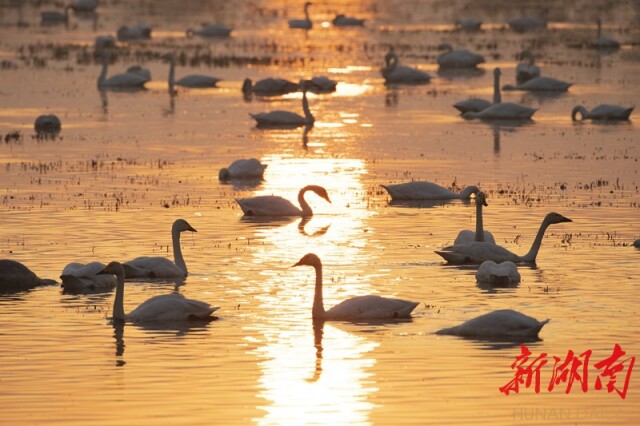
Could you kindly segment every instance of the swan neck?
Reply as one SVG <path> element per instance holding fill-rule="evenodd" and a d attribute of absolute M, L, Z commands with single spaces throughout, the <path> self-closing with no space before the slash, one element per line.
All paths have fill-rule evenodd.
<path fill-rule="evenodd" d="M 578 105 L 573 109 L 572 114 L 572 121 L 577 121 L 577 116 L 579 113 L 581 117 L 581 121 L 588 117 L 589 112 L 588 112 L 584 106 Z"/>
<path fill-rule="evenodd" d="M 500 74 L 495 72 L 494 77 L 494 86 L 493 103 L 496 104 L 502 103 L 501 102 L 500 81 Z"/>
<path fill-rule="evenodd" d="M 310 123 L 314 121 L 314 118 L 310 110 L 308 101 L 307 97 L 307 93 L 305 89 L 303 92 L 302 105 L 303 111 L 307 122 Z"/>
<path fill-rule="evenodd" d="M 108 70 L 108 60 L 104 58 L 101 71 L 99 75 L 97 83 L 98 87 L 101 87 L 105 81 Z"/>
<path fill-rule="evenodd" d="M 542 243 L 543 238 L 546 230 L 550 224 L 547 218 L 545 218 L 542 223 L 540 227 L 530 250 L 527 254 L 521 257 L 522 261 L 534 263 Z"/>
<path fill-rule="evenodd" d="M 314 299 L 312 310 L 312 318 L 316 319 L 325 317 L 325 311 L 323 301 L 322 275 L 322 267 L 321 263 L 316 263 L 318 264 L 313 265 L 315 270 L 316 278 L 315 286 Z"/>
<path fill-rule="evenodd" d="M 476 198 L 476 226 L 475 241 L 479 242 L 483 242 L 484 240 L 483 220 L 482 215 L 482 202 L 479 202 Z"/>
<path fill-rule="evenodd" d="M 120 321 L 125 321 L 126 317 L 125 317 L 123 300 L 124 298 L 124 275 L 116 274 L 117 282 L 116 291 L 114 303 L 113 308 L 113 319 Z"/>
<path fill-rule="evenodd" d="M 171 56 L 170 59 L 170 65 L 168 79 L 168 86 L 169 94 L 174 94 L 174 82 L 175 64 L 175 60 L 173 56 Z"/>
<path fill-rule="evenodd" d="M 313 212 L 311 208 L 304 198 L 305 193 L 310 189 L 308 186 L 303 188 L 299 191 L 298 197 L 298 201 L 302 211 L 302 216 L 312 216 Z"/>
<path fill-rule="evenodd" d="M 182 271 L 183 271 L 185 276 L 189 275 L 182 253 L 180 243 L 180 231 L 176 229 L 172 229 L 172 237 L 174 257 L 174 261 L 177 267 Z"/>

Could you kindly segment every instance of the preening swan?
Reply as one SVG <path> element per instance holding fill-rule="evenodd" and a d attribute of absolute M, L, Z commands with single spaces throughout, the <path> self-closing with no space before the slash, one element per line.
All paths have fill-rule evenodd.
<path fill-rule="evenodd" d="M 516 90 L 525 91 L 548 92 L 562 92 L 567 91 L 572 84 L 564 81 L 546 77 L 536 77 L 520 84 L 514 85 L 507 84 L 502 87 L 503 90 L 512 91 Z"/>
<path fill-rule="evenodd" d="M 602 104 L 589 111 L 584 107 L 580 105 L 576 106 L 572 111 L 572 121 L 580 121 L 588 119 L 597 120 L 628 120 L 634 108 L 635 107 L 625 108 L 617 105 L 607 104 Z M 577 119 L 579 115 L 580 119 Z"/>
<path fill-rule="evenodd" d="M 83 13 L 94 12 L 98 5 L 98 0 L 77 0 L 72 2 L 68 7 L 75 12 L 79 12 Z"/>
<path fill-rule="evenodd" d="M 113 261 L 106 266 L 101 273 L 115 275 L 117 282 L 116 291 L 113 309 L 113 320 L 123 322 L 127 321 L 135 323 L 158 322 L 173 322 L 213 320 L 212 314 L 220 307 L 212 307 L 208 303 L 196 300 L 186 298 L 182 295 L 177 293 L 166 294 L 153 297 L 145 301 L 127 315 L 124 311 L 124 288 L 125 268 L 119 262 Z"/>
<path fill-rule="evenodd" d="M 521 62 L 517 64 L 516 69 L 516 80 L 517 84 L 521 84 L 536 77 L 540 77 L 540 69 L 535 63 L 535 56 L 528 50 L 526 50 L 522 52 L 521 51 L 520 56 Z"/>
<path fill-rule="evenodd" d="M 312 216 L 313 212 L 311 208 L 304 198 L 306 191 L 312 191 L 331 204 L 328 194 L 323 187 L 315 185 L 309 185 L 302 188 L 298 194 L 298 201 L 300 208 L 293 205 L 290 201 L 278 196 L 262 196 L 240 199 L 236 199 L 242 210 L 245 216 Z"/>
<path fill-rule="evenodd" d="M 497 285 L 507 285 L 519 283 L 521 281 L 521 277 L 518 271 L 516 264 L 510 261 L 505 261 L 498 264 L 491 260 L 487 260 L 482 263 L 476 273 L 476 280 L 480 283 L 485 283 Z"/>
<path fill-rule="evenodd" d="M 479 112 L 487 108 L 493 104 L 497 104 L 501 103 L 501 93 L 499 84 L 499 80 L 500 70 L 496 68 L 494 71 L 494 84 L 493 103 L 486 100 L 475 98 L 471 98 L 467 100 L 458 102 L 456 104 L 452 105 L 457 109 L 463 114 L 467 112 Z"/>
<path fill-rule="evenodd" d="M 431 77 L 428 73 L 410 67 L 399 65 L 399 59 L 396 53 L 391 50 L 385 56 L 385 67 L 381 69 L 381 73 L 384 78 L 386 83 L 406 83 L 413 84 L 426 83 L 430 81 Z"/>
<path fill-rule="evenodd" d="M 305 18 L 303 19 L 292 19 L 288 21 L 289 28 L 298 29 L 303 29 L 307 30 L 312 28 L 313 24 L 309 17 L 309 13 L 308 9 L 313 4 L 310 2 L 306 2 L 304 6 L 304 10 Z"/>
<path fill-rule="evenodd" d="M 117 31 L 117 37 L 118 41 L 132 41 L 144 39 L 151 39 L 152 29 L 149 25 L 145 24 L 137 24 L 133 27 L 121 26 Z"/>
<path fill-rule="evenodd" d="M 354 297 L 341 302 L 325 312 L 323 301 L 322 280 L 322 264 L 317 255 L 310 253 L 302 257 L 293 267 L 305 265 L 314 267 L 316 276 L 315 291 L 312 312 L 313 319 L 326 320 L 350 321 L 382 319 L 410 318 L 412 312 L 419 303 L 400 299 L 388 298 L 372 295 Z"/>
<path fill-rule="evenodd" d="M 476 231 L 466 230 L 460 231 L 454 242 L 454 245 L 468 243 L 476 241 L 480 243 L 484 241 L 495 244 L 495 240 L 490 231 L 484 230 L 483 225 L 482 206 L 488 206 L 486 200 L 486 196 L 484 192 L 481 191 L 477 192 L 475 197 L 476 211 Z"/>
<path fill-rule="evenodd" d="M 13 260 L 5 259 L 0 259 L 0 293 L 26 290 L 43 285 L 53 285 L 58 284 L 53 280 L 40 278 L 22 263 Z"/>
<path fill-rule="evenodd" d="M 232 28 L 221 24 L 203 24 L 200 29 L 195 29 L 191 28 L 187 29 L 186 34 L 187 37 L 191 37 L 195 35 L 203 37 L 228 37 L 232 30 Z"/>
<path fill-rule="evenodd" d="M 333 25 L 337 27 L 358 26 L 363 26 L 366 19 L 360 19 L 358 18 L 345 16 L 344 14 L 338 14 L 332 21 Z"/>
<path fill-rule="evenodd" d="M 461 199 L 469 199 L 472 194 L 476 194 L 479 190 L 477 186 L 468 186 L 458 193 L 431 182 L 414 181 L 400 184 L 388 185 L 380 185 L 387 190 L 393 201 L 404 200 L 438 200 Z"/>
<path fill-rule="evenodd" d="M 595 41 L 591 45 L 592 47 L 602 49 L 616 49 L 620 48 L 620 43 L 613 39 L 602 35 L 602 22 L 598 17 L 597 22 L 597 37 Z"/>
<path fill-rule="evenodd" d="M 177 219 L 172 226 L 172 238 L 174 258 L 175 263 L 163 257 L 139 257 L 127 262 L 123 264 L 127 278 L 185 278 L 188 274 L 187 267 L 183 257 L 180 242 L 180 234 L 185 231 L 198 232 L 188 222 L 182 219 Z"/>
<path fill-rule="evenodd" d="M 325 76 L 317 76 L 308 80 L 308 90 L 314 93 L 326 93 L 335 91 L 338 82 L 329 78 Z"/>
<path fill-rule="evenodd" d="M 37 134 L 44 133 L 58 133 L 61 129 L 61 121 L 56 115 L 50 114 L 48 115 L 41 115 L 37 117 L 34 123 L 34 128 Z"/>
<path fill-rule="evenodd" d="M 517 32 L 524 32 L 533 30 L 538 29 L 547 28 L 547 23 L 546 19 L 527 17 L 518 18 L 512 19 L 507 22 L 512 29 Z"/>
<path fill-rule="evenodd" d="M 573 221 L 557 213 L 553 212 L 546 215 L 540 227 L 529 252 L 523 256 L 519 256 L 504 248 L 495 244 L 484 242 L 475 242 L 464 244 L 449 246 L 435 252 L 446 260 L 449 264 L 480 264 L 487 260 L 492 260 L 497 263 L 507 261 L 511 261 L 515 263 L 535 263 L 545 232 L 549 225 Z"/>
<path fill-rule="evenodd" d="M 460 325 L 453 327 L 440 330 L 435 334 L 442 335 L 453 335 L 472 338 L 501 339 L 537 339 L 541 328 L 550 320 L 539 321 L 516 311 L 507 309 L 508 310 L 497 310 L 480 316 L 467 321 Z"/>
<path fill-rule="evenodd" d="M 224 181 L 232 179 L 261 179 L 267 166 L 266 164 L 261 164 L 260 161 L 255 158 L 248 159 L 240 159 L 236 160 L 227 167 L 219 170 L 219 180 Z"/>
<path fill-rule="evenodd" d="M 101 274 L 106 265 L 100 262 L 93 262 L 85 264 L 74 262 L 65 266 L 60 277 L 64 290 L 70 292 L 96 291 L 105 290 L 109 290 L 115 287 L 117 283 L 116 276 L 105 274 Z"/>
<path fill-rule="evenodd" d="M 438 65 L 442 68 L 474 68 L 478 65 L 485 62 L 484 57 L 463 49 L 457 50 L 453 50 L 453 47 L 449 43 L 444 43 L 438 47 L 446 52 L 438 56 L 437 61 Z"/>
<path fill-rule="evenodd" d="M 146 77 L 131 73 L 125 73 L 113 75 L 107 79 L 108 65 L 108 59 L 106 55 L 103 55 L 102 63 L 103 61 L 102 69 L 97 81 L 97 86 L 99 90 L 108 89 L 134 89 L 143 88 L 147 81 Z"/>
<path fill-rule="evenodd" d="M 307 97 L 308 82 L 304 80 L 299 83 L 303 93 L 302 100 L 302 108 L 304 113 L 304 117 L 296 113 L 281 110 L 252 114 L 249 115 L 257 122 L 257 127 L 298 127 L 313 124 L 315 119 L 309 108 Z"/>
<path fill-rule="evenodd" d="M 300 87 L 298 83 L 295 83 L 285 79 L 275 78 L 268 78 L 257 81 L 254 85 L 250 78 L 245 78 L 242 88 L 243 93 L 248 94 L 255 93 L 255 94 L 264 96 L 285 94 L 298 91 Z"/>
<path fill-rule="evenodd" d="M 216 85 L 221 79 L 214 77 L 205 75 L 195 74 L 188 75 L 183 77 L 178 80 L 174 80 L 175 68 L 175 57 L 173 53 L 170 53 L 163 56 L 170 61 L 170 66 L 168 78 L 168 89 L 170 94 L 175 94 L 174 86 L 176 85 L 189 88 L 209 88 L 216 87 Z"/>

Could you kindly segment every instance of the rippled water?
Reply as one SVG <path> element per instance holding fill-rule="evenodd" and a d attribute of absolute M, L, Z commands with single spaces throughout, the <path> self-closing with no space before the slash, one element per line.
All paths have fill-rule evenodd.
<path fill-rule="evenodd" d="M 517 35 L 503 28 L 507 18 L 538 13 L 534 2 L 460 1 L 315 2 L 311 9 L 315 27 L 307 34 L 287 30 L 286 19 L 303 15 L 300 4 L 291 1 L 195 2 L 101 2 L 98 21 L 72 16 L 69 27 L 38 27 L 39 11 L 56 6 L 24 4 L 21 17 L 29 26 L 16 26 L 19 14 L 14 3 L 1 9 L 0 57 L 18 66 L 3 68 L 0 95 L 0 135 L 19 129 L 21 141 L 0 143 L 1 218 L 0 257 L 20 260 L 42 277 L 57 278 L 67 262 L 126 260 L 143 254 L 171 256 L 170 226 L 177 217 L 187 219 L 199 232 L 181 237 L 190 274 L 185 284 L 141 282 L 126 285 L 125 306 L 127 312 L 149 297 L 174 291 L 220 306 L 219 320 L 205 326 L 152 328 L 111 325 L 112 292 L 71 296 L 55 286 L 0 296 L 0 413 L 5 424 L 386 424 L 637 423 L 640 418 L 638 371 L 632 375 L 626 400 L 591 387 L 587 393 L 545 390 L 551 371 L 543 370 L 543 389 L 538 395 L 530 388 L 506 397 L 498 389 L 514 377 L 510 366 L 521 349 L 517 346 L 433 335 L 435 331 L 492 310 L 510 308 L 550 322 L 541 332 L 541 341 L 527 344 L 533 353 L 560 357 L 593 349 L 593 361 L 609 357 L 616 342 L 632 356 L 638 356 L 638 250 L 629 245 L 640 236 L 639 147 L 637 120 L 616 124 L 570 122 L 572 106 L 611 103 L 633 106 L 639 98 L 638 4 L 632 1 L 567 3 L 543 2 L 552 23 L 548 31 Z M 446 266 L 433 251 L 452 242 L 459 229 L 474 227 L 474 204 L 459 201 L 428 206 L 391 205 L 380 184 L 429 179 L 445 186 L 478 184 L 489 196 L 484 221 L 500 243 L 518 253 L 526 253 L 545 214 L 556 210 L 574 222 L 549 227 L 535 267 L 520 267 L 522 282 L 515 288 L 489 288 L 475 283 L 474 269 Z M 469 96 L 491 97 L 493 67 L 502 67 L 504 84 L 513 80 L 517 52 L 531 47 L 545 75 L 576 83 L 568 93 L 553 98 L 503 92 L 504 99 L 539 108 L 531 124 L 495 124 L 462 120 L 450 105 Z M 327 323 L 320 329 L 312 325 L 313 269 L 289 267 L 308 251 L 323 259 L 327 307 L 353 295 L 382 294 L 422 302 L 411 321 L 392 324 Z M 336 93 L 308 96 L 317 123 L 312 130 L 257 130 L 247 113 L 278 109 L 300 110 L 300 94 L 246 101 L 239 93 L 243 78 L 277 76 L 293 80 L 322 74 L 340 81 Z M 154 75 L 145 92 L 99 94 L 95 87 L 100 61 L 92 56 L 93 37 L 142 21 L 154 26 L 153 40 L 122 46 L 110 73 L 141 61 Z M 245 221 L 233 198 L 275 193 L 294 200 L 301 185 L 314 183 L 326 187 L 333 203 L 308 196 L 316 214 L 311 221 Z M 201 62 L 178 67 L 175 74 L 206 73 L 223 78 L 217 89 L 183 90 L 172 100 L 167 94 L 167 65 L 160 57 L 173 49 Z M 482 53 L 488 59 L 477 76 L 442 75 L 435 66 L 436 46 L 444 41 Z M 389 44 L 395 46 L 403 61 L 436 76 L 427 86 L 385 87 L 378 71 Z M 220 184 L 217 172 L 236 158 L 256 157 L 269 165 L 263 182 L 253 188 Z M 208 20 L 233 25 L 233 37 L 227 40 L 186 39 L 183 30 Z M 597 15 L 605 21 L 605 32 L 624 43 L 618 52 L 606 53 L 575 47 L 594 35 Z M 60 139 L 32 139 L 33 118 L 44 112 L 56 113 L 64 122 Z M 489 24 L 478 34 L 452 32 L 451 22 L 459 16 L 477 16 Z M 338 12 L 367 18 L 366 28 L 340 30 L 325 24 Z"/>

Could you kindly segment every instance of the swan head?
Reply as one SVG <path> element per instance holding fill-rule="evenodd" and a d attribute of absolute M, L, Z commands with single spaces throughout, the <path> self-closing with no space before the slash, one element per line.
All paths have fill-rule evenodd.
<path fill-rule="evenodd" d="M 460 192 L 460 197 L 465 199 L 470 197 L 472 194 L 476 194 L 476 197 L 479 192 L 480 191 L 478 187 L 474 185 L 471 185 L 466 187 L 461 191 Z"/>
<path fill-rule="evenodd" d="M 230 179 L 230 173 L 228 169 L 229 168 L 221 168 L 219 172 L 219 180 L 221 181 L 225 181 Z"/>
<path fill-rule="evenodd" d="M 545 220 L 547 222 L 550 224 L 555 224 L 567 222 L 573 222 L 572 220 L 560 214 L 555 212 L 551 212 L 546 215 Z"/>
<path fill-rule="evenodd" d="M 325 188 L 317 185 L 310 185 L 302 189 L 305 190 L 309 190 L 314 192 L 315 193 L 320 197 L 326 200 L 327 202 L 331 203 L 331 201 Z"/>
<path fill-rule="evenodd" d="M 98 274 L 109 274 L 114 275 L 119 279 L 117 280 L 124 279 L 125 275 L 125 271 L 123 266 L 120 262 L 116 261 L 111 261 L 105 268 L 101 270 Z"/>
<path fill-rule="evenodd" d="M 291 267 L 303 266 L 303 265 L 315 267 L 321 267 L 321 261 L 317 255 L 313 253 L 309 253 L 305 255 L 295 264 Z"/>
<path fill-rule="evenodd" d="M 501 69 L 499 68 L 495 68 L 494 71 L 494 77 L 499 77 L 502 73 L 501 74 Z"/>
<path fill-rule="evenodd" d="M 173 231 L 182 232 L 186 231 L 197 232 L 197 230 L 190 225 L 186 220 L 182 219 L 178 219 L 173 223 L 172 230 Z"/>
<path fill-rule="evenodd" d="M 480 191 L 476 193 L 475 200 L 476 204 L 479 204 L 486 207 L 488 205 L 486 201 L 486 195 L 484 192 Z"/>
<path fill-rule="evenodd" d="M 246 94 L 251 92 L 253 86 L 252 81 L 250 78 L 246 78 L 243 83 L 242 88 L 242 92 Z"/>
<path fill-rule="evenodd" d="M 572 117 L 572 121 L 578 121 L 578 115 L 580 115 L 580 120 L 584 120 L 588 114 L 588 112 L 583 106 L 579 105 L 578 105 L 573 108 L 571 116 Z"/>
<path fill-rule="evenodd" d="M 306 2 L 304 5 L 304 10 L 307 11 L 308 9 L 312 4 L 311 2 Z"/>
<path fill-rule="evenodd" d="M 438 50 L 443 50 L 446 52 L 444 53 L 449 53 L 453 51 L 453 47 L 448 43 L 443 43 L 437 46 Z"/>
<path fill-rule="evenodd" d="M 524 60 L 526 59 L 529 65 L 534 65 L 535 63 L 535 58 L 531 51 L 527 50 L 525 50 L 520 53 L 520 60 Z"/>

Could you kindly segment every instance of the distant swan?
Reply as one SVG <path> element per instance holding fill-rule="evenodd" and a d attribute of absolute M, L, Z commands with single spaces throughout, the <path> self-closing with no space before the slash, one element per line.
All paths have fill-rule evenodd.
<path fill-rule="evenodd" d="M 498 245 L 486 242 L 476 242 L 449 246 L 435 252 L 446 260 L 449 264 L 480 264 L 487 260 L 492 260 L 497 263 L 507 261 L 511 261 L 515 263 L 535 263 L 545 232 L 549 225 L 573 221 L 557 213 L 553 212 L 546 215 L 540 227 L 530 250 L 526 255 L 522 256 L 517 255 Z"/>
<path fill-rule="evenodd" d="M 60 277 L 62 281 L 62 286 L 65 291 L 74 292 L 90 291 L 109 290 L 115 287 L 117 283 L 116 278 L 112 275 L 104 274 L 100 274 L 105 267 L 104 263 L 98 262 L 93 262 L 86 264 L 74 262 L 65 266 Z"/>
<path fill-rule="evenodd" d="M 258 81 L 254 84 L 250 78 L 245 78 L 242 88 L 243 93 L 247 94 L 254 93 L 258 95 L 276 95 L 285 94 L 298 91 L 300 86 L 298 84 L 285 79 L 275 78 L 267 78 Z"/>
<path fill-rule="evenodd" d="M 107 79 L 108 65 L 108 60 L 105 54 L 102 60 L 103 64 L 102 69 L 97 81 L 98 89 L 108 89 L 143 88 L 148 79 L 144 77 L 136 74 L 128 73 L 117 74 L 112 76 Z"/>
<path fill-rule="evenodd" d="M 503 338 L 514 339 L 537 339 L 541 329 L 549 320 L 540 321 L 513 310 L 497 310 L 490 313 L 482 315 L 467 321 L 460 325 L 453 327 L 440 330 L 435 334 L 442 335 L 454 335 L 463 337 L 476 338 L 499 339 Z"/>
<path fill-rule="evenodd" d="M 515 90 L 543 92 L 562 92 L 567 91 L 572 84 L 564 81 L 546 77 L 536 77 L 520 84 L 514 85 L 507 84 L 502 87 L 503 90 L 511 91 Z"/>
<path fill-rule="evenodd" d="M 528 17 L 522 17 L 508 20 L 508 24 L 514 31 L 519 32 L 524 32 L 538 29 L 547 28 L 547 21 L 544 19 Z"/>
<path fill-rule="evenodd" d="M 628 120 L 634 108 L 635 107 L 626 108 L 616 105 L 606 104 L 602 104 L 589 111 L 584 107 L 580 105 L 576 106 L 572 111 L 572 121 L 580 121 L 588 119 L 599 120 Z M 580 120 L 578 120 L 578 115 L 580 116 Z"/>
<path fill-rule="evenodd" d="M 636 248 L 640 248 L 640 239 L 638 239 L 634 241 L 633 246 Z"/>
<path fill-rule="evenodd" d="M 41 115 L 37 117 L 34 123 L 34 128 L 37 134 L 44 133 L 53 133 L 61 131 L 61 121 L 56 115 L 50 114 L 48 115 Z"/>
<path fill-rule="evenodd" d="M 333 25 L 337 27 L 358 26 L 363 26 L 366 19 L 360 19 L 358 18 L 345 16 L 344 14 L 338 14 L 332 21 Z"/>
<path fill-rule="evenodd" d="M 211 307 L 208 303 L 196 300 L 186 298 L 182 295 L 177 293 L 166 294 L 152 297 L 141 304 L 127 315 L 124 311 L 124 288 L 125 268 L 118 262 L 115 261 L 108 264 L 101 273 L 115 275 L 117 282 L 116 291 L 113 309 L 113 321 L 140 323 L 151 322 L 180 322 L 194 320 L 211 320 L 213 312 L 220 308 L 218 307 Z"/>
<path fill-rule="evenodd" d="M 453 192 L 446 188 L 431 182 L 416 181 L 399 184 L 389 185 L 381 185 L 389 194 L 393 200 L 436 200 L 459 199 L 469 199 L 471 195 L 477 193 L 479 190 L 477 186 L 469 186 L 465 188 L 459 193 Z"/>
<path fill-rule="evenodd" d="M 308 9 L 313 4 L 310 2 L 305 2 L 304 9 L 305 19 L 292 19 L 288 21 L 289 28 L 296 29 L 305 29 L 307 30 L 312 28 L 313 24 L 309 17 L 309 13 Z"/>
<path fill-rule="evenodd" d="M 257 127 L 298 127 L 313 124 L 315 119 L 310 110 L 307 98 L 307 92 L 308 86 L 306 81 L 302 81 L 299 83 L 303 93 L 302 100 L 302 106 L 304 114 L 304 117 L 296 113 L 282 110 L 252 114 L 248 114 L 257 122 Z"/>
<path fill-rule="evenodd" d="M 57 11 L 45 11 L 41 12 L 41 25 L 52 25 L 57 24 L 68 23 L 69 17 L 69 13 L 70 7 L 68 6 L 64 9 L 64 13 Z"/>
<path fill-rule="evenodd" d="M 528 49 L 520 53 L 521 62 L 517 64 L 516 69 L 516 80 L 517 84 L 521 84 L 536 77 L 540 77 L 540 69 L 535 63 L 535 57 Z"/>
<path fill-rule="evenodd" d="M 98 5 L 98 0 L 77 0 L 72 2 L 68 7 L 75 12 L 87 13 L 88 12 L 94 12 Z"/>
<path fill-rule="evenodd" d="M 327 311 L 325 311 L 323 302 L 322 279 L 322 264 L 317 255 L 310 253 L 302 257 L 294 266 L 298 266 L 305 265 L 314 267 L 316 276 L 314 300 L 312 310 L 312 318 L 322 320 L 354 321 L 361 320 L 386 319 L 407 318 L 411 318 L 411 312 L 416 308 L 419 303 L 400 299 L 389 298 L 373 295 L 359 296 L 344 300 Z"/>
<path fill-rule="evenodd" d="M 501 103 L 501 93 L 499 83 L 499 78 L 500 70 L 496 68 L 494 71 L 494 82 L 493 103 L 486 100 L 477 98 L 471 98 L 464 101 L 457 102 L 453 106 L 463 114 L 467 112 L 479 112 L 487 108 L 492 105 Z"/>
<path fill-rule="evenodd" d="M 131 27 L 123 26 L 119 27 L 117 31 L 117 37 L 118 41 L 132 41 L 144 39 L 151 39 L 152 29 L 149 25 L 145 24 L 137 24 Z"/>
<path fill-rule="evenodd" d="M 326 93 L 335 91 L 338 82 L 329 78 L 325 76 L 317 76 L 308 80 L 308 90 L 315 93 Z"/>
<path fill-rule="evenodd" d="M 147 68 L 142 68 L 142 67 L 138 65 L 134 65 L 127 68 L 126 72 L 129 73 L 142 77 L 146 79 L 146 81 L 150 81 L 151 79 L 151 73 L 149 69 Z"/>
<path fill-rule="evenodd" d="M 177 219 L 172 226 L 172 238 L 174 258 L 175 263 L 163 257 L 139 257 L 124 263 L 123 266 L 125 270 L 127 278 L 185 278 L 188 274 L 187 267 L 183 257 L 180 242 L 180 234 L 185 231 L 198 232 L 188 222 L 182 219 Z"/>
<path fill-rule="evenodd" d="M 309 185 L 302 188 L 298 194 L 298 201 L 300 208 L 293 205 L 290 201 L 278 196 L 260 196 L 236 200 L 240 206 L 245 216 L 312 216 L 313 212 L 311 208 L 304 198 L 306 191 L 312 191 L 331 204 L 328 194 L 323 187 L 315 185 Z"/>
<path fill-rule="evenodd" d="M 482 20 L 473 18 L 468 18 L 466 19 L 456 20 L 454 23 L 455 28 L 458 30 L 467 31 L 471 32 L 480 30 L 482 25 Z"/>
<path fill-rule="evenodd" d="M 462 49 L 458 50 L 453 50 L 453 47 L 449 43 L 444 43 L 439 47 L 446 52 L 438 56 L 437 61 L 438 65 L 442 68 L 474 68 L 478 65 L 485 62 L 485 58 L 480 55 L 475 54 L 467 50 Z"/>
<path fill-rule="evenodd" d="M 199 29 L 195 29 L 191 28 L 187 29 L 186 33 L 187 37 L 191 37 L 195 35 L 203 37 L 228 37 L 232 30 L 232 28 L 221 24 L 207 24 L 209 25 L 204 25 Z"/>
<path fill-rule="evenodd" d="M 216 85 L 221 79 L 207 75 L 193 74 L 185 76 L 176 81 L 174 80 L 175 70 L 175 57 L 171 52 L 164 57 L 170 61 L 170 66 L 168 80 L 168 89 L 170 94 L 175 94 L 174 86 L 176 85 L 189 88 L 209 88 L 216 87 Z"/>
<path fill-rule="evenodd" d="M 476 211 L 476 231 L 466 230 L 460 231 L 454 242 L 454 245 L 461 244 L 470 243 L 475 241 L 480 242 L 484 241 L 495 244 L 495 240 L 490 231 L 484 230 L 483 225 L 482 206 L 488 206 L 486 200 L 486 196 L 484 192 L 481 191 L 477 192 L 475 197 Z"/>
<path fill-rule="evenodd" d="M 598 17 L 597 21 L 597 37 L 595 41 L 591 45 L 592 47 L 602 49 L 616 49 L 620 48 L 620 43 L 613 39 L 602 35 L 602 22 Z"/>
<path fill-rule="evenodd" d="M 22 263 L 13 260 L 5 259 L 0 259 L 0 293 L 27 290 L 38 286 L 47 285 L 53 285 L 58 284 L 53 280 L 40 278 Z"/>
<path fill-rule="evenodd" d="M 385 67 L 381 69 L 381 73 L 384 78 L 386 83 L 408 83 L 413 84 L 422 83 L 426 83 L 430 81 L 431 77 L 428 73 L 410 67 L 399 65 L 399 59 L 396 53 L 390 50 L 385 56 Z"/>
<path fill-rule="evenodd" d="M 222 168 L 219 172 L 219 180 L 224 181 L 232 179 L 262 178 L 267 165 L 265 164 L 261 164 L 260 161 L 255 158 L 248 159 L 237 159 L 226 168 Z"/>
<path fill-rule="evenodd" d="M 500 285 L 518 284 L 521 280 L 521 277 L 518 271 L 516 264 L 510 261 L 505 261 L 498 264 L 491 260 L 487 260 L 482 263 L 476 273 L 476 280 L 480 283 L 486 283 Z"/>
<path fill-rule="evenodd" d="M 98 51 L 111 48 L 115 48 L 117 43 L 116 37 L 109 35 L 99 35 L 101 36 L 96 36 L 94 46 L 95 50 Z"/>

